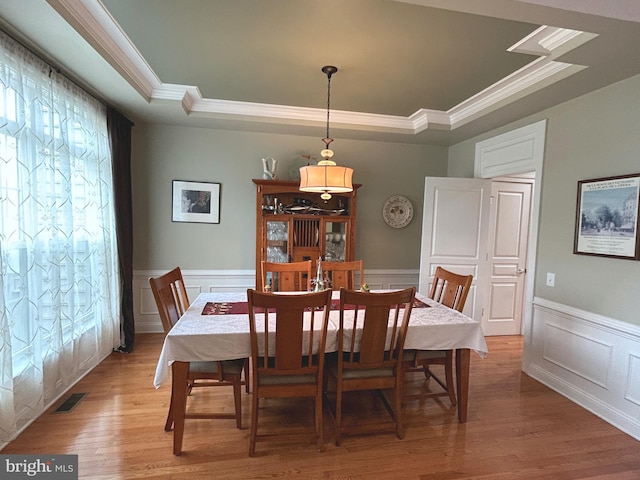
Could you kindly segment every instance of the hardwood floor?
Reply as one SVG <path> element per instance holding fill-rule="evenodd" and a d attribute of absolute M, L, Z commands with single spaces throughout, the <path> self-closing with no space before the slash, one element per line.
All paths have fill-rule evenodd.
<path fill-rule="evenodd" d="M 488 337 L 490 355 L 485 360 L 472 353 L 468 423 L 459 424 L 445 397 L 440 403 L 430 399 L 407 401 L 404 406 L 406 429 L 405 440 L 398 440 L 394 433 L 344 437 L 340 447 L 334 446 L 331 416 L 325 408 L 326 451 L 320 454 L 313 443 L 284 441 L 258 443 L 256 457 L 248 458 L 248 437 L 250 421 L 250 397 L 243 392 L 243 430 L 236 429 L 234 420 L 189 420 L 186 424 L 182 456 L 172 456 L 172 432 L 163 431 L 170 393 L 169 383 L 155 391 L 153 377 L 163 335 L 138 335 L 135 352 L 128 354 L 114 353 L 69 392 L 87 392 L 86 396 L 71 413 L 53 414 L 54 406 L 4 449 L 2 453 L 79 454 L 79 477 L 85 479 L 253 479 L 284 478 L 307 479 L 386 479 L 459 480 L 466 479 L 499 480 L 547 480 L 558 479 L 623 480 L 640 479 L 640 443 L 597 417 L 520 372 L 522 337 Z M 270 401 L 262 411 L 260 429 L 295 428 L 313 430 L 311 401 Z M 189 401 L 216 409 L 233 407 L 231 388 L 196 389 Z M 386 420 L 382 406 L 369 395 L 353 396 L 345 407 L 351 414 Z M 412 374 L 409 388 L 419 388 L 425 383 L 420 374 Z"/>

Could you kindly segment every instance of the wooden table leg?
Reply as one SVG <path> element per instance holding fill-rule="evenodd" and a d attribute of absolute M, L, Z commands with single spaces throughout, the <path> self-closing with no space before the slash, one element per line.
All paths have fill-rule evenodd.
<path fill-rule="evenodd" d="M 181 453 L 184 429 L 187 395 L 189 362 L 181 362 L 175 361 L 172 365 L 172 394 L 171 401 L 173 405 L 174 426 L 173 445 L 173 451 L 174 455 L 180 455 Z"/>
<path fill-rule="evenodd" d="M 459 423 L 465 423 L 467 419 L 468 393 L 469 385 L 470 349 L 456 349 L 456 373 L 458 413 Z"/>

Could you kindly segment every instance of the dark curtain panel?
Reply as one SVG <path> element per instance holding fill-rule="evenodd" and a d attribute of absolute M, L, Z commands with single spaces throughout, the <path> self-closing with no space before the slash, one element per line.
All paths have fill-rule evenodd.
<path fill-rule="evenodd" d="M 122 295 L 121 312 L 121 345 L 118 350 L 127 353 L 133 351 L 135 339 L 135 326 L 133 310 L 133 290 L 132 286 L 133 274 L 133 229 L 132 206 L 131 173 L 131 131 L 133 124 L 130 120 L 111 108 L 107 106 L 107 124 L 112 155 L 112 163 L 115 203 L 117 240 L 120 274 L 120 283 Z"/>

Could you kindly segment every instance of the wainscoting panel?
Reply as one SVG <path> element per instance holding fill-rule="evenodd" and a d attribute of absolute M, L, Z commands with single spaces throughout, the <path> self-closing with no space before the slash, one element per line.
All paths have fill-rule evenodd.
<path fill-rule="evenodd" d="M 592 412 L 640 441 L 640 327 L 596 314 L 535 297 L 533 306 L 532 337 L 526 340 L 523 367 L 524 372 Z"/>
<path fill-rule="evenodd" d="M 627 380 L 627 390 L 625 398 L 636 405 L 640 406 L 640 383 L 638 380 L 640 377 L 640 355 L 634 354 L 630 354 L 630 364 L 629 377 Z"/>
<path fill-rule="evenodd" d="M 544 337 L 543 358 L 547 361 L 603 388 L 608 389 L 607 381 L 609 377 L 608 372 L 612 367 L 613 345 L 601 342 L 596 339 L 548 322 L 545 326 L 546 331 Z M 589 358 L 583 358 L 580 352 L 590 352 Z"/>
<path fill-rule="evenodd" d="M 196 270 L 182 270 L 183 277 L 189 298 L 193 300 L 202 292 L 230 292 L 245 291 L 249 288 L 255 288 L 255 270 L 214 270 L 210 271 Z M 166 271 L 156 270 L 135 270 L 133 279 L 134 315 L 137 333 L 157 333 L 163 331 L 162 327 L 148 279 L 166 273 Z M 365 270 L 365 279 L 371 289 L 402 289 L 418 285 L 419 275 L 419 270 Z"/>

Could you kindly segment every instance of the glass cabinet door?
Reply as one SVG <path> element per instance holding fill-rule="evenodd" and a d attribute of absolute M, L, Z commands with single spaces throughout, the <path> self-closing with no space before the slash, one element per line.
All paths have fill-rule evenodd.
<path fill-rule="evenodd" d="M 324 259 L 327 261 L 345 261 L 346 250 L 347 226 L 346 222 L 342 221 L 327 221 L 325 225 L 325 242 Z"/>
<path fill-rule="evenodd" d="M 289 221 L 284 221 L 266 220 L 266 261 L 280 263 L 285 263 L 289 261 Z"/>

